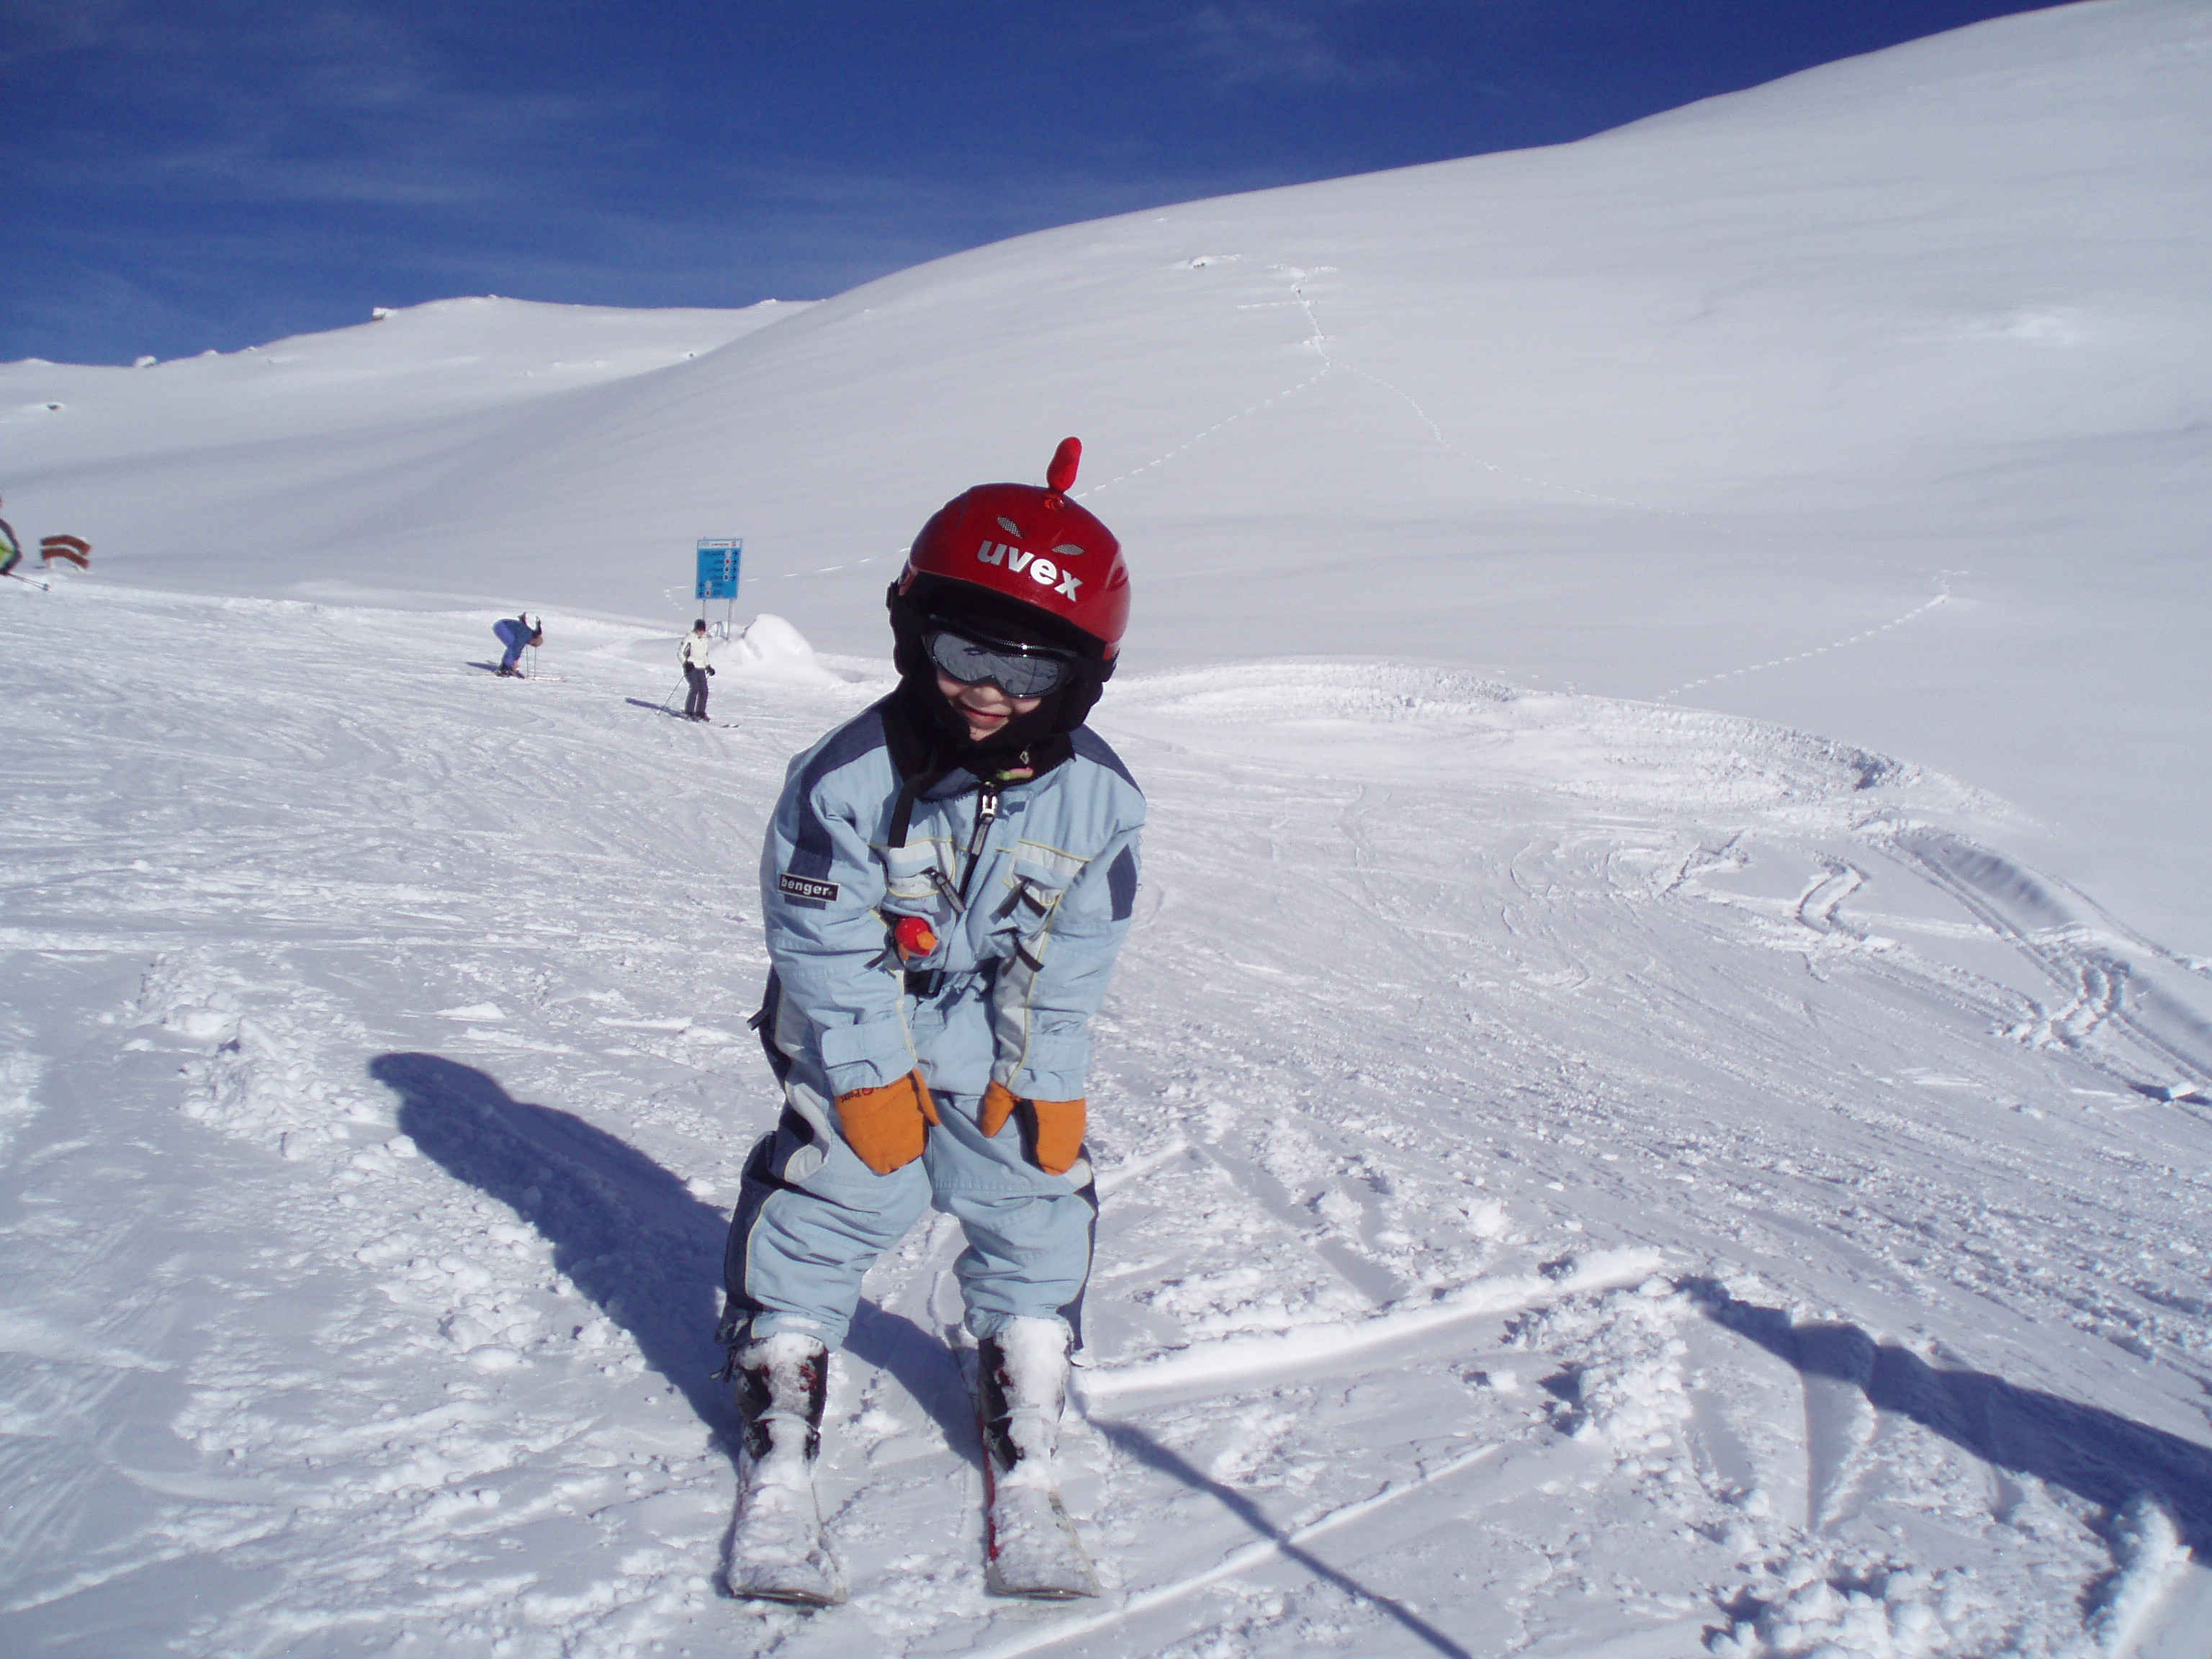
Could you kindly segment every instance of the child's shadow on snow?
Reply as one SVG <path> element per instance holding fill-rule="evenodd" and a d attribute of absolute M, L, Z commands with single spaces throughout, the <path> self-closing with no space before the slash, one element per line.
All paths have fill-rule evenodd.
<path fill-rule="evenodd" d="M 640 1151 L 566 1111 L 515 1100 L 487 1073 L 434 1054 L 392 1052 L 371 1060 L 368 1073 L 400 1097 L 398 1126 L 427 1158 L 512 1209 L 553 1245 L 555 1267 L 609 1318 L 633 1336 L 647 1364 L 675 1387 L 732 1451 L 738 1422 L 727 1385 L 713 1379 L 725 1356 L 714 1341 L 728 1213 L 694 1196 L 681 1179 Z M 854 1357 L 889 1371 L 938 1422 L 952 1447 L 967 1447 L 975 1436 L 956 1359 L 946 1347 L 906 1318 L 862 1302 L 845 1346 Z"/>
<path fill-rule="evenodd" d="M 1878 1341 L 1853 1325 L 1794 1322 L 1786 1312 L 1740 1300 L 1713 1279 L 1690 1279 L 1683 1285 L 1711 1320 L 1767 1349 L 1807 1376 L 1836 1379 L 1857 1388 L 1875 1408 L 1908 1418 L 1996 1468 L 2038 1478 L 2115 1511 L 2143 1492 L 2164 1500 L 2185 1541 L 2202 1558 L 2212 1543 L 2212 1449 L 2106 1411 L 2011 1383 L 1996 1376 L 1965 1370 L 1937 1370 L 1901 1346 Z"/>

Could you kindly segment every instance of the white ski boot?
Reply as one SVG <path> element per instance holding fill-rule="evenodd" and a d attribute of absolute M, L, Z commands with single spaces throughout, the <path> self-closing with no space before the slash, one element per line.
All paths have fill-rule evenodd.
<path fill-rule="evenodd" d="M 726 1583 L 734 1595 L 814 1607 L 834 1606 L 846 1599 L 842 1578 L 823 1541 L 813 1478 L 826 1397 L 828 1354 L 822 1342 L 792 1332 L 749 1344 L 735 1355 L 736 1400 L 744 1420 L 744 1474 Z"/>
<path fill-rule="evenodd" d="M 987 1520 L 987 1586 L 994 1594 L 1053 1600 L 1093 1596 L 1099 1593 L 1094 1571 L 1066 1512 L 1058 1488 L 1057 1443 L 1068 1380 L 1071 1333 L 1058 1319 L 1018 1318 L 977 1346 L 973 1386 L 983 1452 Z"/>

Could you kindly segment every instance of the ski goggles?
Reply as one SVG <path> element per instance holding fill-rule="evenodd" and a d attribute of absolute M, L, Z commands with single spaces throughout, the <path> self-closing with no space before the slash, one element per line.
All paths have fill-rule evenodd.
<path fill-rule="evenodd" d="M 1066 684 L 1073 673 L 1075 661 L 1071 653 L 1048 647 L 979 639 L 939 625 L 924 634 L 925 648 L 936 669 L 963 684 L 991 684 L 1011 697 L 1042 697 Z"/>

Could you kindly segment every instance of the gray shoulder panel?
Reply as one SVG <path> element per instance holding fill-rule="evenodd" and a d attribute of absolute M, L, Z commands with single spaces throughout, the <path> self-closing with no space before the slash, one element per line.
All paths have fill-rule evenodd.
<path fill-rule="evenodd" d="M 1133 788 L 1139 788 L 1133 777 L 1119 757 L 1107 743 L 1087 726 L 1079 726 L 1072 735 L 1072 747 L 1077 756 L 1111 770 Z"/>
<path fill-rule="evenodd" d="M 888 744 L 880 712 L 872 708 L 852 720 L 829 738 L 803 770 L 797 781 L 798 822 L 788 876 L 816 879 L 828 876 L 834 859 L 834 845 L 815 808 L 812 797 L 817 787 L 830 774 Z"/>

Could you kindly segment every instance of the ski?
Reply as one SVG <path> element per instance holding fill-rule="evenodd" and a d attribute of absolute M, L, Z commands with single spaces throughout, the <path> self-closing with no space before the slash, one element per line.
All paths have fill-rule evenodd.
<path fill-rule="evenodd" d="M 1049 1440 L 1042 1448 L 1026 1449 L 1019 1443 L 1026 1437 L 1018 1419 L 1036 1408 L 1028 1402 L 1015 1402 L 989 1385 L 980 1355 L 963 1354 L 981 1443 L 985 1508 L 986 1588 L 995 1595 L 1042 1601 L 1066 1601 L 1096 1597 L 1100 1593 L 1096 1572 L 1063 1504 Z M 1055 1434 L 1061 1401 L 1055 1396 L 1049 1402 L 1050 1427 Z"/>
<path fill-rule="evenodd" d="M 706 726 L 711 729 L 735 731 L 740 728 L 740 723 L 735 720 L 726 721 L 709 720 L 696 721 L 691 721 L 690 717 L 677 710 L 659 708 L 653 705 L 639 704 L 638 706 L 647 708 L 678 720 Z"/>

